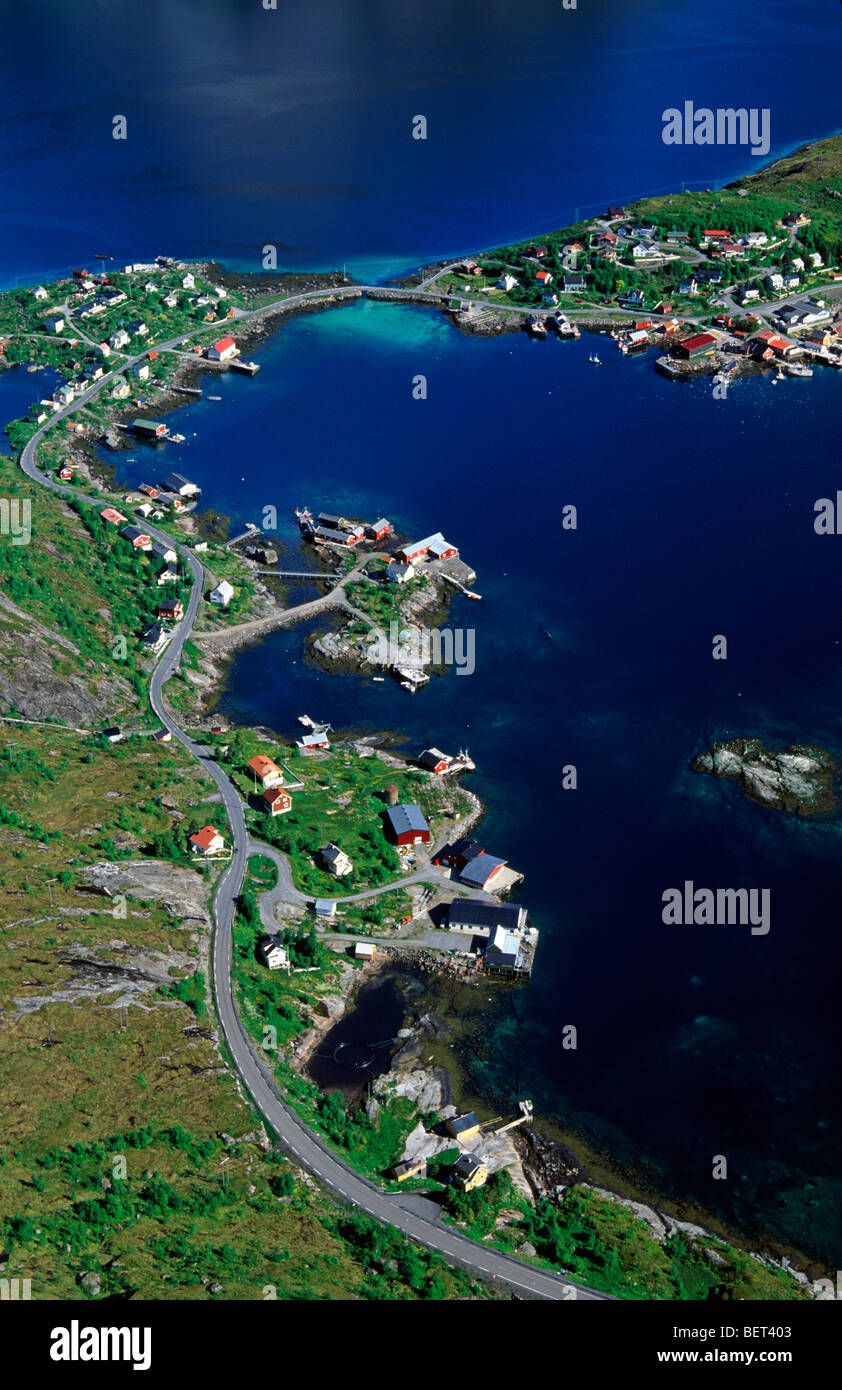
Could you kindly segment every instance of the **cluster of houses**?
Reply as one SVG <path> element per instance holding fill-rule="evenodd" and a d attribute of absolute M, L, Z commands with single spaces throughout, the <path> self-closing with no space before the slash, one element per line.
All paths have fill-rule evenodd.
<path fill-rule="evenodd" d="M 469 887 L 489 892 L 505 891 L 522 877 L 507 869 L 507 861 L 486 852 L 478 842 L 468 837 L 461 837 L 453 843 L 445 845 L 434 857 L 433 862 L 436 866 L 448 869 L 453 879 Z"/>
<path fill-rule="evenodd" d="M 466 933 L 485 942 L 482 952 L 482 965 L 487 972 L 505 975 L 519 979 L 526 979 L 531 974 L 539 937 L 538 929 L 528 926 L 526 907 L 516 903 L 488 902 L 472 898 L 456 898 L 448 905 L 445 925 L 449 931 Z"/>
<path fill-rule="evenodd" d="M 393 531 L 391 523 L 384 517 L 370 523 L 355 522 L 343 516 L 321 512 L 314 518 L 307 508 L 296 513 L 303 535 L 317 544 L 352 547 L 364 541 L 375 542 L 381 541 Z"/>
<path fill-rule="evenodd" d="M 448 1171 L 452 1185 L 465 1192 L 481 1186 L 487 1181 L 489 1174 L 486 1164 L 481 1157 L 465 1149 Z M 448 1138 L 453 1139 L 459 1147 L 479 1138 L 481 1134 L 481 1124 L 474 1112 L 465 1112 L 451 1117 L 444 1121 L 443 1129 Z M 420 1154 L 414 1158 L 397 1164 L 392 1168 L 392 1175 L 396 1181 L 403 1182 L 410 1178 L 425 1176 L 427 1171 L 427 1157 Z"/>

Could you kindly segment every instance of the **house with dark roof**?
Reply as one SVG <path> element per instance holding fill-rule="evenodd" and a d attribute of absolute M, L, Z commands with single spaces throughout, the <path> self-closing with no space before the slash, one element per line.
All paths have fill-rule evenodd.
<path fill-rule="evenodd" d="M 488 1169 L 482 1161 L 471 1154 L 463 1153 L 452 1167 L 451 1172 L 451 1182 L 461 1190 L 467 1192 L 485 1184 L 488 1177 Z"/>
<path fill-rule="evenodd" d="M 134 548 L 146 551 L 152 550 L 152 538 L 137 527 L 132 525 L 128 525 L 122 529 L 120 533 L 122 537 L 130 541 Z"/>
<path fill-rule="evenodd" d="M 472 887 L 488 890 L 494 879 L 506 865 L 506 861 L 489 854 L 483 851 L 469 860 L 467 864 L 460 871 L 458 875 L 460 882 Z"/>
<path fill-rule="evenodd" d="M 466 898 L 459 898 L 449 904 L 447 914 L 447 925 L 450 930 L 477 931 L 492 931 L 500 926 L 509 931 L 521 930 L 526 924 L 527 911 L 525 907 L 515 903 L 482 902 Z"/>
<path fill-rule="evenodd" d="M 478 842 L 468 837 L 461 837 L 452 844 L 448 844 L 441 849 L 433 860 L 435 864 L 459 870 L 463 869 L 473 858 L 483 854 L 483 848 Z"/>
<path fill-rule="evenodd" d="M 395 845 L 410 845 L 429 842 L 431 837 L 430 828 L 419 806 L 413 802 L 388 808 L 385 814 L 385 826 L 387 835 Z"/>
<path fill-rule="evenodd" d="M 463 1141 L 478 1134 L 480 1129 L 480 1123 L 474 1111 L 451 1117 L 445 1123 L 445 1128 L 450 1136 Z"/>
<path fill-rule="evenodd" d="M 417 762 L 423 767 L 435 774 L 443 773 L 449 766 L 451 759 L 439 750 L 435 748 L 429 748 L 422 751 L 417 758 Z"/>

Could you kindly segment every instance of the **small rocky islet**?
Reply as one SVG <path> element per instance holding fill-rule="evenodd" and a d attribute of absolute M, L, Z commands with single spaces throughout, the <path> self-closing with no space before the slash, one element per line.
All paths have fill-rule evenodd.
<path fill-rule="evenodd" d="M 763 805 L 786 812 L 807 815 L 816 815 L 831 812 L 836 806 L 836 766 L 828 752 L 813 746 L 791 745 L 781 752 L 770 752 L 758 738 L 745 738 L 724 742 L 715 742 L 708 751 L 695 757 L 691 764 L 695 771 L 739 781 L 746 797 Z"/>

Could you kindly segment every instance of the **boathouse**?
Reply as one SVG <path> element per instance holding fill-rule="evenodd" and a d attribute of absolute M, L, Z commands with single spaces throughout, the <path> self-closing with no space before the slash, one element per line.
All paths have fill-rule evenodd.
<path fill-rule="evenodd" d="M 695 360 L 709 353 L 716 347 L 717 339 L 712 333 L 699 333 L 675 345 L 675 350 L 677 355 L 687 360 Z"/>

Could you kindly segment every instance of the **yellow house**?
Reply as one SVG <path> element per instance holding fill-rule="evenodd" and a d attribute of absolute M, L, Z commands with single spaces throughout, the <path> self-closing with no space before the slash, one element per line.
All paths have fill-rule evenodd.
<path fill-rule="evenodd" d="M 461 1155 L 453 1167 L 451 1176 L 454 1185 L 466 1192 L 485 1184 L 488 1177 L 488 1171 L 485 1165 L 473 1155 L 465 1153 Z"/>
<path fill-rule="evenodd" d="M 392 1171 L 393 1177 L 399 1182 L 405 1181 L 406 1179 L 417 1176 L 425 1176 L 426 1172 L 426 1159 L 418 1157 L 416 1159 L 396 1164 Z"/>
<path fill-rule="evenodd" d="M 460 1141 L 464 1141 L 479 1134 L 480 1128 L 480 1123 L 476 1115 L 472 1111 L 464 1114 L 455 1116 L 447 1120 L 445 1126 L 448 1134 Z"/>

